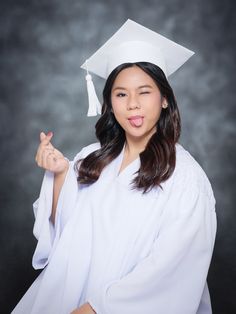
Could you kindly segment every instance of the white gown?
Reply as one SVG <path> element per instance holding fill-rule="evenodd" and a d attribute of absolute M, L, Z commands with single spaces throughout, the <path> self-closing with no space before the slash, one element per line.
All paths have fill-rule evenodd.
<path fill-rule="evenodd" d="M 81 186 L 77 185 L 74 162 L 100 147 L 95 143 L 83 149 L 71 163 L 59 197 L 55 227 L 51 225 L 49 220 L 52 203 L 52 195 L 54 175 L 46 171 L 39 198 L 34 204 L 35 219 L 34 232 L 38 242 L 33 258 L 33 267 L 37 269 L 45 268 L 40 274 L 15 308 L 12 314 L 66 314 L 88 301 L 98 314 L 211 314 L 211 308 L 206 279 L 214 245 L 216 229 L 215 201 L 209 181 L 200 166 L 182 146 L 176 144 L 177 156 L 176 167 L 172 176 L 162 185 L 164 189 L 156 188 L 145 194 L 131 188 L 130 183 L 140 165 L 139 157 L 119 174 L 124 151 L 110 164 L 104 169 L 98 181 L 90 186 Z"/>

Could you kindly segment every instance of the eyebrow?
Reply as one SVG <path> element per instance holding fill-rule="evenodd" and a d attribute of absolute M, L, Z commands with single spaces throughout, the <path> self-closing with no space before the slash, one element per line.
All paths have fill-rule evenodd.
<path fill-rule="evenodd" d="M 136 89 L 149 88 L 153 88 L 153 86 L 149 85 L 142 85 L 140 86 Z M 126 88 L 124 87 L 117 86 L 117 87 L 113 89 L 113 91 L 118 90 L 126 90 Z"/>

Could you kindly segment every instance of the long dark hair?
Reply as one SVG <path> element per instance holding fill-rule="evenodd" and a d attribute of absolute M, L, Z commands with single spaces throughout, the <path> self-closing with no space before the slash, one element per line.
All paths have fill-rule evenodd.
<path fill-rule="evenodd" d="M 146 193 L 154 187 L 161 186 L 161 183 L 168 179 L 172 174 L 175 168 L 176 156 L 175 145 L 179 139 L 181 128 L 180 117 L 179 112 L 173 91 L 169 84 L 163 71 L 157 66 L 151 63 L 145 62 L 139 62 L 135 63 L 126 63 L 119 66 L 111 72 L 106 82 L 103 92 L 103 101 L 102 114 L 96 125 L 96 135 L 101 145 L 101 148 L 90 154 L 80 162 L 75 163 L 78 171 L 78 182 L 82 184 L 91 184 L 97 181 L 103 169 L 121 153 L 126 139 L 124 131 L 116 120 L 112 112 L 111 93 L 114 82 L 118 74 L 124 69 L 135 66 L 139 67 L 153 79 L 159 89 L 161 94 L 166 100 L 168 104 L 167 108 L 162 110 L 159 120 L 157 122 L 157 129 L 148 142 L 144 151 L 140 153 L 140 168 L 137 172 L 137 176 L 133 180 L 133 187 Z"/>

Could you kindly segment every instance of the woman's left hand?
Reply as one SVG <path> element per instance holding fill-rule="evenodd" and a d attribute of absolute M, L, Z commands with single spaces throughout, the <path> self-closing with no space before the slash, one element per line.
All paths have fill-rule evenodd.
<path fill-rule="evenodd" d="M 90 305 L 89 303 L 84 303 L 86 304 L 83 304 L 80 308 L 76 309 L 72 312 L 70 313 L 73 314 L 96 314 L 96 313 Z"/>

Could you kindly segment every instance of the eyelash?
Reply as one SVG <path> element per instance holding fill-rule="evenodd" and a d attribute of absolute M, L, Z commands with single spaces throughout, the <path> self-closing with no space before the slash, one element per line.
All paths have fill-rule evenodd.
<path fill-rule="evenodd" d="M 139 94 L 150 94 L 150 92 L 148 91 L 144 91 L 146 92 L 142 92 Z"/>
<path fill-rule="evenodd" d="M 127 95 L 124 93 L 119 93 L 115 96 L 120 97 L 124 97 Z M 144 91 L 146 92 L 140 92 L 140 95 L 146 94 L 150 94 L 150 92 L 148 91 Z"/>
<path fill-rule="evenodd" d="M 119 97 L 123 97 L 127 95 L 123 93 L 119 93 L 115 96 Z"/>

